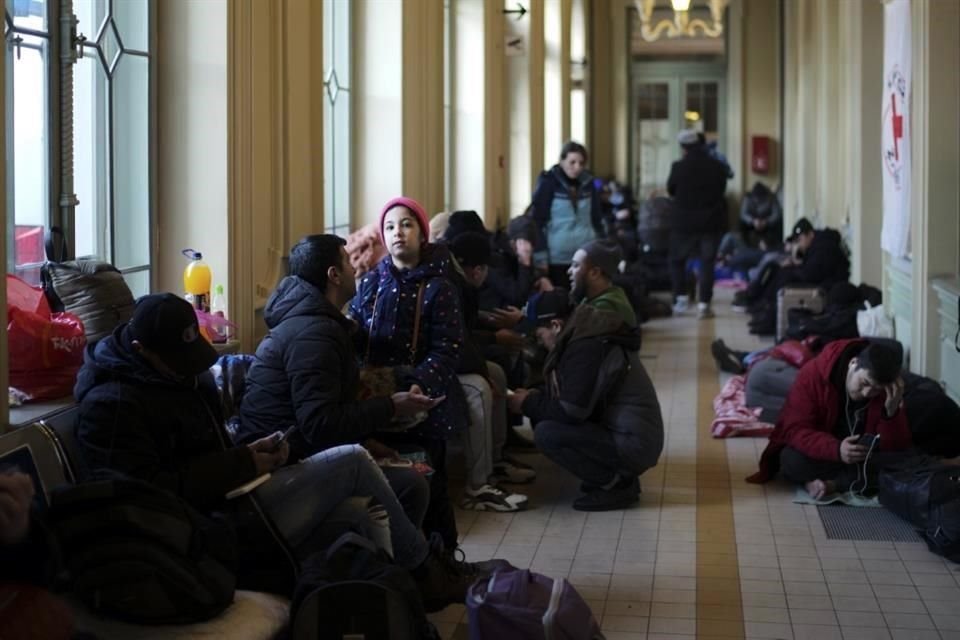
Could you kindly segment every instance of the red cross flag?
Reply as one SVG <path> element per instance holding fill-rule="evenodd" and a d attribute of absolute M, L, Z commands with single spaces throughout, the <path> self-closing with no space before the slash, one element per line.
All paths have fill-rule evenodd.
<path fill-rule="evenodd" d="M 911 152 L 910 145 L 911 40 L 910 0 L 887 0 L 885 4 L 884 23 L 884 58 L 882 110 L 881 147 L 883 170 L 883 219 L 881 245 L 884 250 L 896 257 L 906 257 L 910 251 Z"/>

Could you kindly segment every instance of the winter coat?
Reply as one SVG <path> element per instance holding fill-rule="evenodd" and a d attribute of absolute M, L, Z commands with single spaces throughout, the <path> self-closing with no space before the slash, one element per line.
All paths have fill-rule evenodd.
<path fill-rule="evenodd" d="M 741 205 L 740 220 L 742 225 L 752 230 L 755 220 L 766 220 L 766 227 L 761 231 L 754 231 L 758 236 L 767 242 L 769 246 L 777 246 L 782 242 L 783 232 L 783 220 L 782 209 L 777 195 L 762 183 L 758 182 L 744 197 Z"/>
<path fill-rule="evenodd" d="M 257 348 L 255 361 L 247 374 L 242 402 L 238 441 L 250 442 L 295 424 L 299 427 L 290 437 L 290 461 L 294 462 L 330 447 L 359 442 L 389 422 L 394 415 L 390 397 L 374 397 L 358 402 L 360 372 L 351 336 L 352 323 L 312 284 L 296 276 L 283 279 L 268 301 L 264 313 L 269 332 Z"/>
<path fill-rule="evenodd" d="M 848 349 L 859 351 L 867 345 L 866 340 L 840 340 L 827 345 L 818 356 L 803 367 L 789 393 L 768 444 L 761 456 L 759 471 L 748 478 L 749 482 L 762 483 L 772 479 L 778 470 L 780 452 L 786 447 L 792 447 L 812 459 L 841 463 L 840 452 L 841 440 L 833 433 L 840 417 L 842 394 L 846 393 L 845 387 L 839 388 L 831 379 L 835 367 Z M 902 451 L 911 448 L 911 436 L 905 411 L 899 410 L 891 417 L 886 416 L 884 410 L 885 395 L 881 393 L 870 400 L 864 408 L 856 413 L 854 432 L 880 434 L 879 451 Z"/>
<path fill-rule="evenodd" d="M 726 168 L 708 153 L 707 148 L 702 145 L 690 149 L 684 157 L 672 164 L 667 184 L 668 192 L 674 199 L 675 222 L 672 226 L 677 232 L 694 234 L 703 233 L 715 233 L 723 230 L 727 224 L 727 211 L 725 192 L 727 179 Z"/>
<path fill-rule="evenodd" d="M 557 343 L 547 357 L 544 368 L 545 390 L 529 394 L 523 404 L 523 413 L 529 417 L 534 425 L 545 420 L 550 420 L 573 424 L 589 422 L 601 425 L 611 431 L 626 470 L 639 474 L 656 464 L 663 447 L 664 431 L 661 411 L 654 387 L 638 356 L 640 341 L 638 332 L 626 326 L 617 314 L 582 305 L 575 310 L 558 337 Z"/>
<path fill-rule="evenodd" d="M 807 284 L 828 289 L 834 284 L 847 281 L 850 275 L 850 263 L 839 232 L 830 228 L 815 231 L 814 241 L 804 255 L 802 264 L 795 267 L 786 267 L 783 271 L 783 277 L 785 284 Z"/>
<path fill-rule="evenodd" d="M 593 298 L 584 300 L 582 304 L 587 304 L 597 309 L 609 311 L 617 314 L 629 327 L 637 327 L 637 317 L 632 305 L 625 292 L 620 286 L 612 286 Z"/>
<path fill-rule="evenodd" d="M 536 276 L 533 265 L 523 267 L 509 245 L 509 240 L 503 233 L 497 233 L 492 241 L 493 255 L 486 280 L 478 291 L 478 303 L 481 310 L 488 311 L 509 306 L 523 308 L 532 292 Z"/>
<path fill-rule="evenodd" d="M 456 376 L 465 330 L 459 295 L 455 285 L 445 276 L 450 262 L 448 249 L 441 245 L 426 245 L 422 250 L 422 262 L 413 269 L 398 270 L 389 255 L 359 281 L 357 293 L 349 307 L 349 314 L 360 326 L 355 341 L 364 363 L 371 366 L 414 366 L 409 384 L 418 384 L 426 395 L 431 397 L 446 396 L 446 400 L 431 410 L 427 419 L 415 431 L 428 437 L 443 438 L 468 426 L 467 408 L 462 389 Z M 417 302 L 421 283 L 423 288 L 419 337 L 416 346 L 412 345 Z"/>
<path fill-rule="evenodd" d="M 584 170 L 574 182 L 570 180 L 558 164 L 540 174 L 533 195 L 533 217 L 540 229 L 545 240 L 548 265 L 569 265 L 575 252 L 584 245 L 603 234 L 602 207 L 599 191 L 594 187 L 593 177 Z"/>
<path fill-rule="evenodd" d="M 291 560 L 250 495 L 227 501 L 224 494 L 256 478 L 257 474 L 251 450 L 244 446 L 233 447 L 225 432 L 219 406 L 218 392 L 211 375 L 207 373 L 187 381 L 174 380 L 158 372 L 134 351 L 125 325 L 120 325 L 113 334 L 89 346 L 74 391 L 79 408 L 75 432 L 78 448 L 87 470 L 109 469 L 149 482 L 178 496 L 203 513 L 223 512 L 236 528 L 240 556 L 238 583 L 245 587 L 284 593 L 291 591 L 294 569 Z"/>

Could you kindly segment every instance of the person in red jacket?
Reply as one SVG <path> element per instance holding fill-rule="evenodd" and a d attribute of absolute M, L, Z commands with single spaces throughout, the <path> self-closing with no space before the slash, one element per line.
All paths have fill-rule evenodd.
<path fill-rule="evenodd" d="M 892 345 L 855 339 L 833 342 L 802 368 L 788 395 L 779 419 L 760 460 L 760 469 L 747 481 L 758 483 L 769 481 L 779 471 L 786 479 L 803 485 L 813 498 L 818 499 L 832 492 L 852 489 L 862 492 L 867 486 L 867 471 L 873 478 L 879 469 L 904 459 L 913 445 L 905 413 L 901 408 L 904 385 L 901 375 L 901 356 Z M 871 444 L 867 441 L 874 436 L 880 437 Z"/>

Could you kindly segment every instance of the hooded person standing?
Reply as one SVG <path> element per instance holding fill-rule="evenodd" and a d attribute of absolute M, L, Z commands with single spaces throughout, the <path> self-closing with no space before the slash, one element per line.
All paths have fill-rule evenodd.
<path fill-rule="evenodd" d="M 673 163 L 666 187 L 674 202 L 674 217 L 670 240 L 671 281 L 675 300 L 674 312 L 682 315 L 689 307 L 689 298 L 685 291 L 687 258 L 698 257 L 701 265 L 698 286 L 698 316 L 705 319 L 713 316 L 711 305 L 713 293 L 714 269 L 720 234 L 725 227 L 727 211 L 725 196 L 727 169 L 710 154 L 708 148 L 700 141 L 697 132 L 688 129 L 680 132 L 678 139 L 684 157 Z"/>

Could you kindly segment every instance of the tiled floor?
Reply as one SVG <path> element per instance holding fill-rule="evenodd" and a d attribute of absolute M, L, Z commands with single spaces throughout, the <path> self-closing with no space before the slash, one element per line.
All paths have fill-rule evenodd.
<path fill-rule="evenodd" d="M 643 495 L 639 506 L 622 512 L 587 514 L 572 510 L 570 503 L 578 494 L 578 481 L 539 455 L 524 457 L 539 470 L 537 483 L 524 488 L 530 497 L 531 509 L 515 515 L 457 512 L 464 551 L 472 560 L 498 556 L 547 575 L 567 577 L 590 604 L 609 640 L 708 638 L 828 639 L 960 639 L 960 568 L 930 554 L 922 544 L 833 541 L 826 538 L 815 507 L 792 504 L 792 488 L 776 483 L 758 487 L 742 480 L 753 471 L 766 439 L 711 439 L 712 399 L 721 383 L 708 350 L 714 334 L 738 349 L 765 345 L 746 331 L 746 317 L 729 312 L 729 293 L 718 292 L 716 321 L 701 322 L 691 317 L 657 320 L 644 325 L 643 361 L 656 385 L 666 426 L 666 444 L 659 465 L 642 476 Z M 467 639 L 465 607 L 455 606 L 432 617 L 444 638 Z"/>

